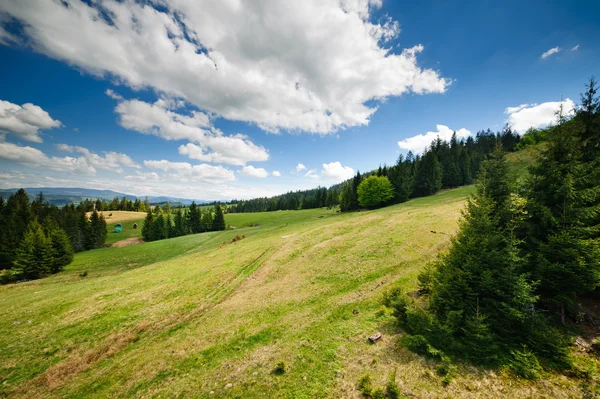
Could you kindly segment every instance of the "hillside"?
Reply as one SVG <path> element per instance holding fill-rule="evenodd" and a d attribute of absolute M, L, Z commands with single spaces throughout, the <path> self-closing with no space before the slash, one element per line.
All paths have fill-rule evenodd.
<path fill-rule="evenodd" d="M 360 397 L 355 384 L 368 371 L 378 384 L 384 384 L 389 372 L 396 369 L 402 391 L 417 397 L 459 396 L 552 397 L 576 397 L 580 391 L 578 380 L 552 376 L 541 382 L 512 381 L 507 375 L 465 368 L 450 386 L 443 387 L 432 363 L 399 347 L 389 314 L 380 310 L 379 301 L 384 290 L 397 280 L 408 289 L 415 289 L 417 271 L 448 243 L 471 187 L 448 191 L 376 211 L 342 214 L 323 209 L 316 210 L 227 215 L 227 224 L 245 227 L 223 232 L 199 234 L 123 248 L 108 248 L 79 253 L 63 273 L 37 281 L 0 287 L 0 394 L 12 397 L 172 397 L 282 397 Z M 384 333 L 383 341 L 369 346 L 366 338 L 378 330 Z M 271 372 L 279 361 L 285 363 L 286 374 L 276 375 Z M 235 235 L 246 237 L 232 244 Z"/>

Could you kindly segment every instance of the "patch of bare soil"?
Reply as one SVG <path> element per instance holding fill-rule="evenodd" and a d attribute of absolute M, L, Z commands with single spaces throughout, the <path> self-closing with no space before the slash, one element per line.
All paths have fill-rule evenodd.
<path fill-rule="evenodd" d="M 112 244 L 111 247 L 123 247 L 131 245 L 135 245 L 140 244 L 144 242 L 142 238 L 136 237 L 132 238 L 130 238 L 118 241 Z"/>

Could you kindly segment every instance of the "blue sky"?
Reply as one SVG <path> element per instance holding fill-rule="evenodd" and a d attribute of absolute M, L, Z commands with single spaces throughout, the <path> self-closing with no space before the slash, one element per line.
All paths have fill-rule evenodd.
<path fill-rule="evenodd" d="M 141 2 L 86 1 L 70 0 L 67 6 L 51 1 L 17 0 L 0 3 L 0 187 L 82 187 L 108 189 L 139 195 L 167 195 L 200 199 L 248 198 L 337 183 L 359 170 L 366 171 L 385 163 L 392 164 L 401 152 L 420 151 L 437 133 L 444 137 L 455 131 L 462 137 L 482 129 L 500 130 L 507 121 L 520 131 L 550 123 L 562 97 L 567 110 L 576 105 L 586 79 L 599 73 L 600 4 L 595 1 L 548 1 L 469 2 L 425 1 L 411 3 L 375 0 L 307 1 L 295 8 L 292 2 L 209 2 L 185 0 Z"/>

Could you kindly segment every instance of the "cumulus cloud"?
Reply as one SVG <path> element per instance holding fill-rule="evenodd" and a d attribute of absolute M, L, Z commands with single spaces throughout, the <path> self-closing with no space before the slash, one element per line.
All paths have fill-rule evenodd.
<path fill-rule="evenodd" d="M 547 102 L 539 104 L 524 104 L 514 107 L 506 107 L 505 112 L 508 116 L 506 122 L 511 125 L 514 130 L 522 134 L 531 127 L 536 128 L 541 128 L 549 125 L 556 121 L 556 113 L 562 103 L 563 107 L 563 112 L 566 117 L 573 114 L 575 108 L 575 104 L 572 100 L 568 98 L 561 102 Z"/>
<path fill-rule="evenodd" d="M 264 178 L 268 177 L 268 172 L 263 168 L 256 168 L 253 166 L 249 165 L 244 167 L 240 170 L 237 172 L 241 174 L 249 177 Z"/>
<path fill-rule="evenodd" d="M 281 177 L 281 175 L 280 171 L 276 170 L 275 169 L 272 173 L 273 176 L 277 177 Z"/>
<path fill-rule="evenodd" d="M 52 119 L 49 114 L 40 107 L 30 103 L 26 103 L 21 106 L 0 99 L 0 132 L 13 134 L 27 141 L 39 143 L 44 142 L 39 131 L 61 127 L 62 123 L 60 121 Z"/>
<path fill-rule="evenodd" d="M 58 144 L 57 147 L 60 151 L 72 153 L 75 152 L 80 154 L 87 164 L 97 169 L 112 171 L 118 173 L 122 173 L 123 171 L 122 166 L 126 167 L 139 169 L 141 166 L 136 163 L 126 154 L 114 152 L 105 152 L 104 155 L 99 155 L 90 151 L 86 148 L 78 146 L 72 146 L 64 144 Z"/>
<path fill-rule="evenodd" d="M 344 166 L 338 161 L 327 164 L 323 164 L 323 168 L 320 174 L 327 179 L 336 182 L 340 182 L 352 178 L 354 174 L 354 170 L 350 167 Z"/>
<path fill-rule="evenodd" d="M 202 164 L 194 165 L 184 162 L 173 162 L 165 160 L 145 160 L 144 165 L 150 169 L 160 170 L 166 173 L 166 178 L 181 182 L 191 182 L 200 181 L 218 183 L 216 182 L 234 181 L 235 177 L 232 171 L 221 166 L 215 166 L 207 164 Z"/>
<path fill-rule="evenodd" d="M 300 163 L 299 162 L 295 169 L 296 174 L 297 173 L 301 172 L 301 171 L 306 169 L 306 166 L 304 164 Z"/>
<path fill-rule="evenodd" d="M 315 169 L 310 169 L 303 175 L 306 177 L 312 178 L 314 179 L 318 179 L 319 177 L 319 175 L 317 174 Z"/>
<path fill-rule="evenodd" d="M 541 56 L 542 59 L 545 59 L 554 54 L 559 52 L 561 49 L 558 47 L 554 47 L 543 53 Z"/>
<path fill-rule="evenodd" d="M 436 127 L 437 131 L 431 131 L 408 138 L 398 142 L 398 146 L 402 149 L 408 150 L 417 153 L 424 151 L 437 137 L 444 141 L 449 141 L 455 131 L 458 139 L 465 138 L 472 134 L 471 132 L 465 128 L 454 130 L 445 125 L 438 124 Z"/>
<path fill-rule="evenodd" d="M 400 25 L 388 17 L 373 21 L 372 10 L 381 7 L 381 0 L 311 0 L 296 2 L 273 0 L 258 2 L 217 2 L 206 0 L 181 0 L 149 2 L 119 1 L 84 2 L 71 0 L 57 1 L 20 0 L 0 3 L 0 10 L 6 17 L 19 21 L 22 34 L 34 50 L 100 77 L 108 77 L 135 89 L 149 87 L 162 94 L 184 100 L 211 114 L 238 121 L 253 123 L 268 131 L 290 130 L 327 134 L 346 127 L 366 125 L 377 107 L 369 102 L 407 93 L 443 93 L 451 83 L 436 70 L 420 67 L 416 56 L 425 49 L 421 44 L 398 52 L 385 44 L 399 35 Z M 144 126 L 144 121 L 136 120 L 136 124 Z M 146 125 L 146 131 L 157 127 Z M 132 102 L 127 106 L 141 106 Z"/>
<path fill-rule="evenodd" d="M 251 161 L 265 161 L 269 159 L 268 151 L 263 147 L 255 144 L 246 136 L 241 134 L 227 135 L 212 126 L 210 118 L 207 114 L 199 111 L 192 111 L 190 115 L 186 115 L 170 110 L 183 104 L 177 104 L 177 100 L 161 98 L 153 104 L 135 99 L 126 100 L 111 91 L 107 91 L 107 95 L 119 101 L 115 110 L 119 115 L 119 122 L 124 128 L 160 137 L 169 140 L 188 140 L 193 142 L 179 147 L 179 153 L 200 161 L 214 163 L 224 163 L 242 166 Z"/>
<path fill-rule="evenodd" d="M 21 146 L 6 142 L 0 142 L 0 159 L 17 163 L 34 168 L 59 172 L 92 176 L 96 174 L 96 169 L 91 165 L 83 157 L 49 157 L 41 151 L 29 146 Z"/>

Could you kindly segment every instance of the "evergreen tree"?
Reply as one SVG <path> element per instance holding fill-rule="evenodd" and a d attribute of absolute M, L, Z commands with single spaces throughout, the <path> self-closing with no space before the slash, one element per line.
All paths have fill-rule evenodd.
<path fill-rule="evenodd" d="M 49 236 L 51 242 L 52 254 L 52 261 L 50 271 L 51 273 L 55 273 L 62 271 L 63 267 L 71 263 L 74 257 L 74 252 L 68 237 L 64 230 L 57 228 L 50 231 Z"/>
<path fill-rule="evenodd" d="M 212 230 L 214 231 L 218 231 L 225 230 L 226 226 L 224 216 L 220 205 L 216 204 L 215 207 L 214 211 L 215 213 L 212 225 Z"/>
<path fill-rule="evenodd" d="M 352 188 L 350 200 L 350 209 L 353 210 L 359 209 L 358 190 L 358 188 L 362 180 L 362 176 L 358 170 L 357 173 L 353 179 L 351 188 Z"/>
<path fill-rule="evenodd" d="M 340 208 L 341 212 L 345 212 L 353 210 L 352 205 L 352 182 L 349 182 L 345 183 L 342 191 L 339 198 Z"/>
<path fill-rule="evenodd" d="M 50 274 L 52 266 L 52 248 L 50 240 L 44 234 L 39 224 L 35 221 L 30 223 L 26 232 L 17 250 L 17 255 L 15 261 L 15 268 L 20 277 L 28 280 L 41 278 L 46 275 Z"/>
<path fill-rule="evenodd" d="M 142 235 L 145 241 L 152 241 L 156 239 L 153 232 L 154 214 L 151 208 L 148 208 L 146 217 L 145 218 L 144 223 L 142 227 Z"/>
<path fill-rule="evenodd" d="M 531 170 L 531 190 L 529 194 L 529 211 L 530 217 L 525 237 L 526 249 L 530 254 L 529 270 L 538 282 L 537 291 L 543 305 L 557 310 L 563 323 L 567 312 L 572 309 L 578 296 L 595 289 L 600 283 L 600 241 L 598 237 L 598 220 L 600 185 L 599 171 L 593 158 L 589 162 L 585 152 L 587 143 L 577 131 L 577 125 L 571 123 L 567 127 L 561 106 L 558 116 L 558 125 L 548 134 L 548 143 L 540 158 Z"/>
<path fill-rule="evenodd" d="M 212 212 L 210 209 L 206 209 L 205 211 L 201 212 L 201 223 L 200 232 L 204 232 L 213 231 L 213 224 L 214 222 Z"/>
<path fill-rule="evenodd" d="M 85 243 L 86 249 L 94 249 L 103 247 L 105 243 L 107 234 L 107 226 L 104 217 L 94 210 L 91 215 L 90 218 L 89 226 L 86 230 L 87 235 L 85 239 L 86 245 Z"/>
<path fill-rule="evenodd" d="M 187 224 L 182 212 L 181 209 L 177 209 L 175 213 L 174 220 L 173 237 L 177 237 L 182 236 L 187 234 Z"/>
<path fill-rule="evenodd" d="M 200 208 L 193 201 L 189 208 L 187 214 L 188 229 L 191 234 L 199 233 L 202 231 L 201 224 L 201 213 Z"/>
<path fill-rule="evenodd" d="M 506 173 L 491 173 L 496 170 L 502 170 L 503 157 L 499 156 L 486 162 L 481 174 L 487 177 L 480 181 L 477 194 L 468 201 L 467 208 L 460 223 L 460 229 L 448 252 L 439 259 L 433 280 L 430 307 L 444 331 L 449 332 L 452 343 L 438 343 L 482 363 L 496 363 L 498 353 L 487 346 L 493 343 L 505 348 L 518 348 L 527 342 L 528 326 L 527 322 L 531 317 L 528 311 L 536 301 L 532 288 L 521 271 L 523 260 L 519 255 L 518 242 L 510 230 L 502 221 L 507 216 L 498 214 L 498 209 L 510 214 L 502 201 L 498 203 L 491 192 L 493 187 L 506 185 L 508 181 Z M 513 215 L 507 217 L 512 220 Z"/>
<path fill-rule="evenodd" d="M 428 151 L 418 163 L 415 179 L 415 186 L 414 191 L 416 196 L 425 196 L 434 194 L 442 188 L 442 167 L 435 154 L 433 151 Z"/>

